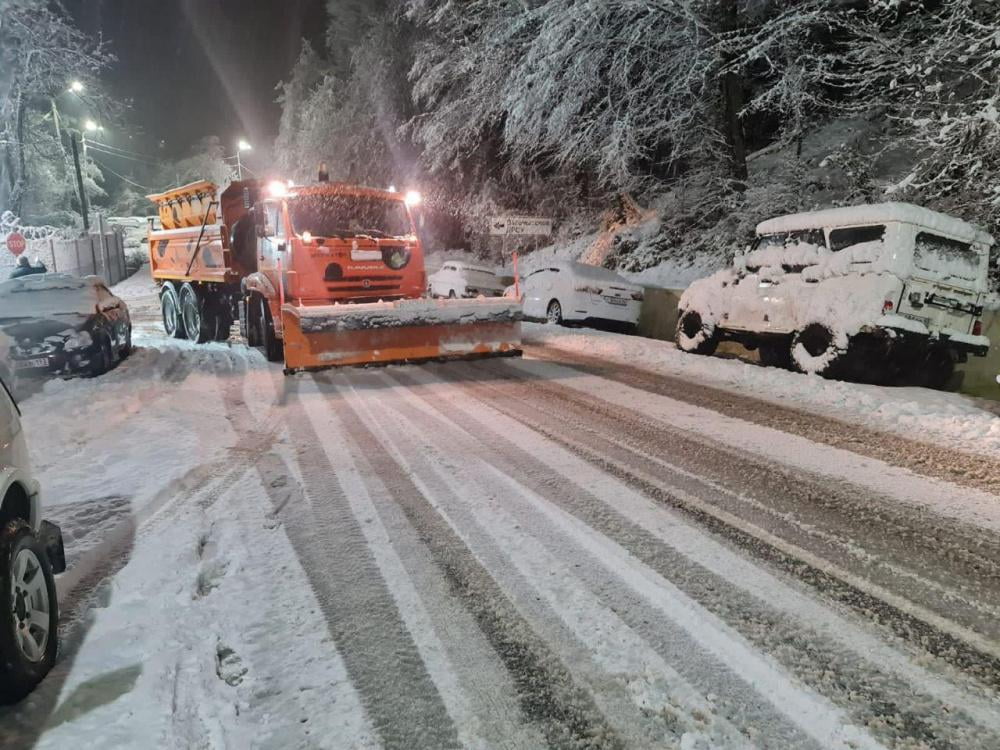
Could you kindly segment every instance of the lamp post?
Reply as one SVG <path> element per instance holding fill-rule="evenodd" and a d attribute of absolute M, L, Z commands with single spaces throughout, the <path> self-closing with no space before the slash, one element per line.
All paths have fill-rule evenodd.
<path fill-rule="evenodd" d="M 237 146 L 237 152 L 236 156 L 237 160 L 238 178 L 241 182 L 243 178 L 242 171 L 241 153 L 244 151 L 248 151 L 252 150 L 251 145 L 244 139 L 239 139 Z"/>

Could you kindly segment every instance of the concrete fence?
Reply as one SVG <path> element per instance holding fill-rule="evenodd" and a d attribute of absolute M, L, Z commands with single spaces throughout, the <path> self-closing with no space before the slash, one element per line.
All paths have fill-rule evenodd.
<path fill-rule="evenodd" d="M 1000 371 L 1000 312 L 985 312 L 983 321 L 984 334 L 990 338 L 991 347 L 987 358 L 972 357 L 960 366 L 949 388 L 966 394 L 1000 401 L 1000 384 L 995 380 Z M 643 336 L 656 339 L 673 341 L 678 317 L 678 303 L 683 290 L 654 288 L 645 288 L 644 300 L 641 306 L 638 333 Z M 737 344 L 728 343 L 723 345 L 723 351 L 756 360 L 756 352 L 749 352 Z"/>
<path fill-rule="evenodd" d="M 119 231 L 106 231 L 102 233 L 93 233 L 73 239 L 51 239 L 29 240 L 24 253 L 34 264 L 36 257 L 52 272 L 64 272 L 80 276 L 95 275 L 102 277 L 108 284 L 115 284 L 127 276 L 126 270 L 123 234 Z M 7 278 L 18 258 L 7 250 L 4 238 L 0 238 L 0 279 Z"/>

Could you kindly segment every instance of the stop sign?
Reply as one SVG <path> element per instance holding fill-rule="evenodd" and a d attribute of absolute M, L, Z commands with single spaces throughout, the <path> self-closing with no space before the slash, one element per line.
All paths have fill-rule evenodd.
<path fill-rule="evenodd" d="M 16 232 L 12 232 L 7 236 L 6 241 L 7 249 L 16 256 L 18 256 L 26 250 L 26 242 L 24 236 Z"/>

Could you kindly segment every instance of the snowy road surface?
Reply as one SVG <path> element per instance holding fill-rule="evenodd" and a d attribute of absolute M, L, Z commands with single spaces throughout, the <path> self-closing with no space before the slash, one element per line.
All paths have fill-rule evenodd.
<path fill-rule="evenodd" d="M 148 278 L 139 276 L 118 287 L 136 315 L 138 351 L 102 379 L 51 383 L 23 403 L 29 438 L 52 516 L 65 530 L 70 569 L 61 579 L 64 647 L 56 669 L 31 699 L 0 713 L 0 744 L 5 747 L 774 748 L 1000 748 L 1000 464 L 989 446 L 973 456 L 968 424 L 988 437 L 990 414 L 947 395 L 918 397 L 963 419 L 964 433 L 908 434 L 846 409 L 837 422 L 821 407 L 811 413 L 767 402 L 679 370 L 670 375 L 600 361 L 548 329 L 530 327 L 526 358 L 285 376 L 241 345 L 195 346 L 161 337 Z M 824 382 L 801 377 L 796 394 Z M 917 396 L 886 391 L 885 403 Z M 636 341 L 616 338 L 617 355 Z"/>

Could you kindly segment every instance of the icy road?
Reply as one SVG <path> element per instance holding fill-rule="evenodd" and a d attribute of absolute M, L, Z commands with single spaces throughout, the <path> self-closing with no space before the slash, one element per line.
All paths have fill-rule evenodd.
<path fill-rule="evenodd" d="M 13 747 L 520 748 L 1000 748 L 1000 484 L 996 416 L 955 396 L 853 388 L 736 363 L 686 357 L 658 342 L 662 356 L 684 361 L 670 374 L 624 365 L 609 356 L 649 363 L 651 343 L 529 326 L 526 358 L 289 376 L 238 344 L 197 347 L 161 337 L 148 276 L 119 286 L 137 318 L 137 352 L 101 379 L 51 383 L 22 404 L 51 516 L 64 527 L 71 570 L 61 577 L 64 647 L 55 671 L 29 701 L 0 713 L 0 745 Z M 758 396 L 707 381 L 705 366 L 765 382 L 788 383 Z M 869 398 L 893 407 L 882 425 L 864 405 Z M 818 396 L 815 410 L 801 406 L 810 388 Z"/>

